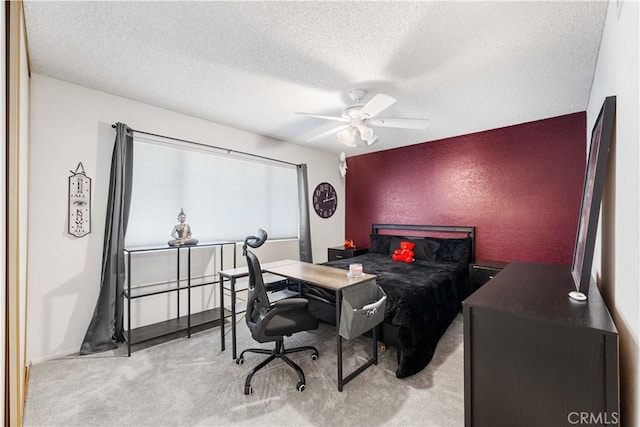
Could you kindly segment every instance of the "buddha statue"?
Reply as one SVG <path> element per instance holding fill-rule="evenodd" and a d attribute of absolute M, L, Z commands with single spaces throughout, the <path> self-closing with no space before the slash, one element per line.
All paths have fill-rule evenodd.
<path fill-rule="evenodd" d="M 175 246 L 194 245 L 198 243 L 198 240 L 191 237 L 192 235 L 190 227 L 185 221 L 186 219 L 186 215 L 181 207 L 181 210 L 177 218 L 179 222 L 178 224 L 174 226 L 171 235 L 173 239 L 167 242 L 169 246 Z"/>

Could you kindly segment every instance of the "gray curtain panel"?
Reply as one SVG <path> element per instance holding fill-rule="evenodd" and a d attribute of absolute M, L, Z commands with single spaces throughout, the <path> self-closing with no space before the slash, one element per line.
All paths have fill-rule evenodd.
<path fill-rule="evenodd" d="M 310 228 L 309 205 L 309 199 L 307 175 L 307 164 L 299 164 L 297 167 L 298 189 L 299 199 L 299 222 L 300 226 L 299 235 L 299 248 L 300 260 L 311 263 L 312 262 L 312 253 Z"/>
<path fill-rule="evenodd" d="M 133 137 L 132 132 L 124 123 L 117 123 L 115 144 L 112 157 L 109 191 L 103 248 L 102 267 L 99 297 L 95 307 L 94 313 L 80 349 L 81 355 L 104 351 L 116 348 L 118 342 L 124 342 L 123 325 L 123 292 L 125 277 L 124 243 L 130 206 L 131 196 L 133 157 Z"/>

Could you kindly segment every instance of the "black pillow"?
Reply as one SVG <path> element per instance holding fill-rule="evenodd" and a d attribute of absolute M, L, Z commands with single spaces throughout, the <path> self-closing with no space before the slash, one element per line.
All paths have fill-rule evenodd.
<path fill-rule="evenodd" d="M 427 239 L 411 239 L 410 241 L 414 243 L 415 245 L 414 251 L 415 259 L 419 260 L 432 261 L 436 260 L 436 254 L 440 246 L 440 243 L 436 241 Z"/>
<path fill-rule="evenodd" d="M 431 261 L 435 260 L 436 254 L 440 244 L 437 242 L 415 237 L 406 237 L 392 236 L 389 247 L 389 253 L 392 254 L 395 250 L 400 249 L 401 242 L 405 241 L 409 241 L 415 244 L 413 251 L 415 259 L 422 260 Z"/>
<path fill-rule="evenodd" d="M 409 239 L 403 237 L 397 236 L 389 236 L 391 237 L 388 249 L 389 250 L 388 254 L 393 254 L 395 250 L 396 250 L 400 249 L 400 245 L 402 241 L 405 241 Z"/>
<path fill-rule="evenodd" d="M 392 236 L 386 235 L 370 234 L 370 242 L 369 253 L 375 253 L 385 255 L 389 254 L 390 241 Z"/>
<path fill-rule="evenodd" d="M 425 240 L 431 240 L 440 244 L 436 252 L 435 261 L 447 262 L 466 263 L 471 262 L 471 237 L 450 239 L 429 237 Z"/>

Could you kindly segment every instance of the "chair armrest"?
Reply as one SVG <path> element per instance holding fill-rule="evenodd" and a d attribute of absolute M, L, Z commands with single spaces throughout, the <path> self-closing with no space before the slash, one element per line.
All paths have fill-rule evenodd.
<path fill-rule="evenodd" d="M 281 300 L 276 301 L 273 305 L 274 309 L 281 311 L 283 311 L 298 308 L 303 308 L 308 304 L 308 300 L 304 298 L 286 298 Z"/>
<path fill-rule="evenodd" d="M 273 317 L 283 312 L 295 309 L 304 308 L 308 304 L 308 300 L 301 298 L 287 298 L 274 302 L 271 306 L 271 308 L 261 320 L 262 326 L 260 327 L 266 327 Z"/>

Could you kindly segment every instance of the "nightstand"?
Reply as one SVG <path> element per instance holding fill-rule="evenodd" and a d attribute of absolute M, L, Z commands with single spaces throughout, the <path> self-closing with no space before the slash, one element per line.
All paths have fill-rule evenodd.
<path fill-rule="evenodd" d="M 475 262 L 470 264 L 469 267 L 470 282 L 472 286 L 472 291 L 475 291 L 500 272 L 500 271 L 509 264 L 506 262 L 487 260 L 478 260 Z"/>
<path fill-rule="evenodd" d="M 332 261 L 347 258 L 351 258 L 355 256 L 366 254 L 368 252 L 368 248 L 363 248 L 345 249 L 343 245 L 335 247 L 328 248 L 328 261 Z"/>

